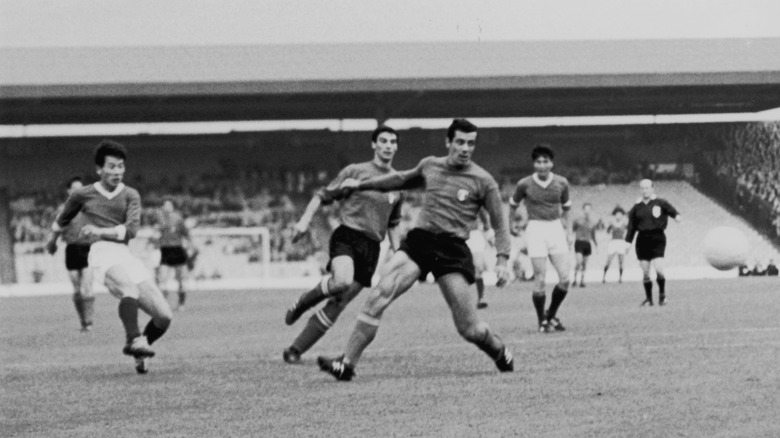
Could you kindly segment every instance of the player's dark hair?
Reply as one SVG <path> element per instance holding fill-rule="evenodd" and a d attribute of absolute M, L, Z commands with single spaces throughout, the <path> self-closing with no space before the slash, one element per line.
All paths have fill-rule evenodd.
<path fill-rule="evenodd" d="M 396 130 L 388 126 L 384 125 L 380 125 L 373 131 L 371 136 L 372 142 L 376 142 L 379 135 L 386 132 L 395 135 L 397 139 L 398 138 L 398 134 Z"/>
<path fill-rule="evenodd" d="M 70 178 L 65 185 L 66 190 L 67 189 L 70 189 L 74 182 L 83 182 L 83 179 L 79 176 L 75 176 L 71 178 Z"/>
<path fill-rule="evenodd" d="M 125 147 L 121 144 L 115 141 L 107 139 L 103 139 L 97 146 L 95 152 L 95 164 L 102 168 L 105 163 L 105 157 L 110 156 L 124 160 L 126 160 L 127 153 Z"/>
<path fill-rule="evenodd" d="M 547 143 L 542 143 L 535 146 L 533 150 L 531 156 L 534 161 L 538 158 L 542 156 L 547 157 L 550 161 L 554 160 L 554 153 L 552 149 Z"/>
<path fill-rule="evenodd" d="M 467 120 L 462 118 L 458 118 L 453 120 L 447 131 L 447 140 L 452 141 L 455 135 L 455 132 L 458 131 L 465 133 L 469 133 L 476 132 L 478 128 L 474 124 Z"/>
<path fill-rule="evenodd" d="M 614 215 L 618 213 L 621 213 L 625 215 L 625 210 L 619 205 L 615 207 L 612 212 L 612 215 Z"/>

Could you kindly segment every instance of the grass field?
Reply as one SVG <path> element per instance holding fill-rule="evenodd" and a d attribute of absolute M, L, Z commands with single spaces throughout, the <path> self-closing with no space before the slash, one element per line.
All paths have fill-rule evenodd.
<path fill-rule="evenodd" d="M 570 330 L 564 333 L 537 335 L 528 284 L 515 284 L 504 290 L 488 288 L 489 308 L 479 312 L 515 351 L 516 372 L 499 375 L 490 359 L 457 336 L 447 308 L 435 285 L 417 286 L 389 309 L 375 342 L 367 350 L 352 382 L 339 382 L 316 369 L 316 355 L 340 352 L 363 299 L 359 297 L 325 338 L 306 356 L 303 365 L 286 365 L 280 355 L 309 316 L 291 328 L 283 324 L 283 312 L 300 291 L 214 292 L 192 294 L 188 310 L 177 314 L 169 334 L 155 345 L 158 352 L 148 375 L 136 375 L 132 361 L 121 354 L 123 334 L 116 310 L 117 300 L 105 294 L 98 296 L 96 328 L 82 335 L 69 296 L 0 299 L 2 333 L 0 411 L 3 437 L 166 436 L 495 436 L 576 437 L 689 436 L 693 437 L 780 436 L 780 281 L 776 278 L 669 282 L 669 307 L 639 308 L 643 295 L 640 283 L 600 285 L 573 289 L 559 314 Z"/>

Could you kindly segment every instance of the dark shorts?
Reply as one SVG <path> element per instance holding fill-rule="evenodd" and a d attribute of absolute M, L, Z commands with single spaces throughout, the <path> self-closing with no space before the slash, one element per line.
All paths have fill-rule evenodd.
<path fill-rule="evenodd" d="M 575 240 L 574 247 L 575 253 L 581 254 L 586 257 L 592 255 L 592 247 L 590 241 Z"/>
<path fill-rule="evenodd" d="M 88 266 L 88 257 L 90 249 L 90 245 L 78 244 L 67 244 L 65 250 L 65 261 L 66 269 L 70 271 L 77 270 L 82 270 Z"/>
<path fill-rule="evenodd" d="M 475 283 L 475 268 L 471 252 L 465 240 L 449 234 L 436 234 L 416 228 L 410 231 L 400 246 L 400 250 L 405 252 L 421 269 L 420 281 L 424 281 L 429 273 L 433 273 L 436 279 L 450 273 L 461 273 L 470 284 Z"/>
<path fill-rule="evenodd" d="M 172 247 L 161 247 L 161 265 L 169 266 L 173 267 L 185 265 L 187 262 L 188 257 L 185 249 L 181 246 L 176 246 Z"/>
<path fill-rule="evenodd" d="M 635 247 L 637 258 L 640 260 L 644 260 L 649 261 L 658 258 L 663 258 L 665 253 L 666 243 L 666 238 L 665 233 L 661 232 L 642 232 L 638 233 Z"/>
<path fill-rule="evenodd" d="M 331 261 L 336 257 L 341 256 L 347 256 L 352 258 L 354 267 L 354 280 L 365 287 L 371 287 L 372 280 L 378 263 L 380 252 L 380 243 L 373 240 L 361 232 L 342 225 L 337 228 L 331 236 L 329 256 Z M 328 271 L 332 270 L 330 261 L 327 267 Z"/>

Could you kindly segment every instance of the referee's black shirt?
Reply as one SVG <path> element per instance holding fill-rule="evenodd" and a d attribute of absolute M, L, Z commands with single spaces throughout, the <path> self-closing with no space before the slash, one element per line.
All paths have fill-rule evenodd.
<path fill-rule="evenodd" d="M 646 204 L 641 198 L 632 208 L 628 214 L 628 227 L 625 240 L 630 243 L 633 241 L 634 237 L 637 232 L 662 232 L 667 227 L 668 221 L 668 217 L 676 218 L 679 213 L 671 204 L 662 198 L 658 198 L 654 195 Z"/>

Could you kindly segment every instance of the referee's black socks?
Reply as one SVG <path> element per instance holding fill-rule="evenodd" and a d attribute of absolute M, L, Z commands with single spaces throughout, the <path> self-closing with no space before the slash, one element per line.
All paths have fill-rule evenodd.
<path fill-rule="evenodd" d="M 658 275 L 656 280 L 659 288 L 659 302 L 661 302 L 662 303 L 665 299 L 665 277 L 661 275 Z"/>
<path fill-rule="evenodd" d="M 651 304 L 653 303 L 652 292 L 652 285 L 653 287 L 652 281 L 649 277 L 645 277 L 643 281 L 644 291 L 645 289 L 646 298 L 647 302 Z"/>

